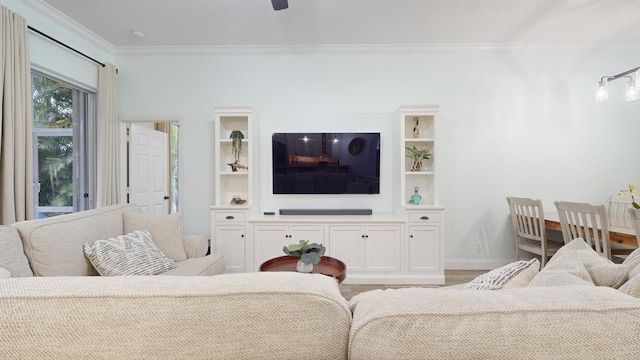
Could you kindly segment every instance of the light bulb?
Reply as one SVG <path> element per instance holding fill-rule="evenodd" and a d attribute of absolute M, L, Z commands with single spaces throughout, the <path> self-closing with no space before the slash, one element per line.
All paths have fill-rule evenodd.
<path fill-rule="evenodd" d="M 603 80 L 598 83 L 598 88 L 596 92 L 595 99 L 598 102 L 607 100 L 608 99 L 607 80 Z"/>
<path fill-rule="evenodd" d="M 640 88 L 636 87 L 636 83 L 634 80 L 630 80 L 626 85 L 626 93 L 625 95 L 626 101 L 634 101 L 640 99 Z"/>

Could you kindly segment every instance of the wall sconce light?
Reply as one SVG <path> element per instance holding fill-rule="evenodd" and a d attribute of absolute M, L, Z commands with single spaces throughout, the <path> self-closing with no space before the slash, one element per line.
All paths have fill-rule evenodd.
<path fill-rule="evenodd" d="M 632 101 L 640 99 L 640 67 L 638 67 L 613 76 L 603 76 L 598 84 L 598 87 L 596 91 L 595 100 L 598 102 L 608 100 L 608 82 L 621 78 L 628 78 L 629 80 L 626 86 L 625 99 L 628 101 Z M 634 74 L 631 77 L 630 74 Z"/>

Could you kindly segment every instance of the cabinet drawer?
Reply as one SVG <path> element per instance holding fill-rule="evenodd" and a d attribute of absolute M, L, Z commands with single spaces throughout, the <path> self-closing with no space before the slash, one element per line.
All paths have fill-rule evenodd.
<path fill-rule="evenodd" d="M 439 212 L 428 212 L 424 211 L 426 212 L 410 212 L 409 215 L 409 222 L 414 223 L 424 223 L 428 222 L 431 223 L 440 222 L 441 220 L 441 213 Z"/>
<path fill-rule="evenodd" d="M 223 212 L 215 212 L 215 222 L 244 222 L 246 218 L 246 213 L 244 212 L 240 212 L 227 211 Z"/>

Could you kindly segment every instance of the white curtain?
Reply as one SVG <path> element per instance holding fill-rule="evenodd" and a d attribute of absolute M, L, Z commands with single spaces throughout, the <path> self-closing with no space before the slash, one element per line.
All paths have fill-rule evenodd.
<path fill-rule="evenodd" d="M 114 65 L 107 64 L 99 69 L 97 104 L 97 197 L 96 202 L 98 207 L 117 204 L 121 203 L 120 188 L 120 173 L 118 152 L 119 146 L 116 99 L 116 69 Z"/>
<path fill-rule="evenodd" d="M 0 120 L 0 196 L 1 203 L 0 214 L 0 224 L 8 224 L 33 218 L 34 214 L 34 205 L 32 150 L 32 109 L 30 63 L 27 33 L 28 29 L 26 19 L 4 7 L 0 5 L 1 14 L 0 21 L 0 94 L 1 109 Z"/>

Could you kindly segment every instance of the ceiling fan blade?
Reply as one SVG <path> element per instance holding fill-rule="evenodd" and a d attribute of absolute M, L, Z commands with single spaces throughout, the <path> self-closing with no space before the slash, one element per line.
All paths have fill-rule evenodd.
<path fill-rule="evenodd" d="M 274 10 L 278 10 L 287 9 L 288 7 L 288 0 L 271 0 Z"/>

